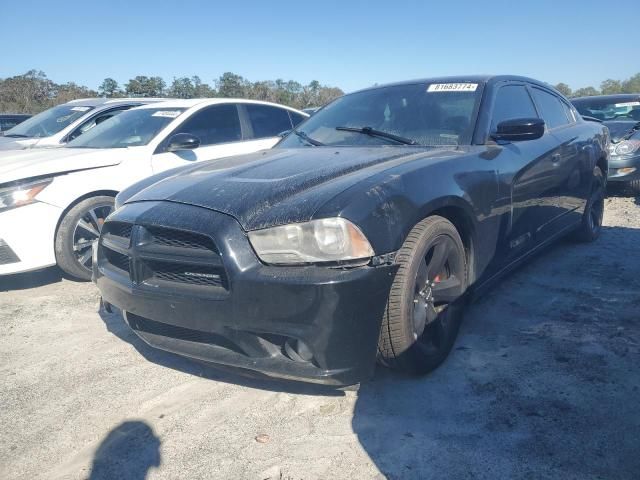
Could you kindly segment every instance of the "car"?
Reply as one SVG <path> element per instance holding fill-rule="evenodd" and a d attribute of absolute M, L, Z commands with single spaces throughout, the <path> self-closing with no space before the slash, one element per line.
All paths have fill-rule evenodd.
<path fill-rule="evenodd" d="M 7 130 L 0 139 L 0 150 L 19 150 L 31 148 L 49 148 L 62 146 L 73 140 L 96 125 L 109 118 L 133 107 L 166 100 L 161 98 L 88 98 L 75 100 L 50 108 Z"/>
<path fill-rule="evenodd" d="M 624 185 L 632 190 L 636 195 L 640 195 L 640 94 L 618 94 L 575 98 L 571 100 L 573 104 L 581 115 L 597 119 L 609 128 L 612 141 L 610 148 L 610 162 L 608 176 L 608 181 Z"/>
<path fill-rule="evenodd" d="M 4 132 L 10 129 L 31 117 L 31 115 L 25 114 L 10 114 L 6 113 L 4 114 L 0 114 L 0 136 L 2 136 Z"/>
<path fill-rule="evenodd" d="M 374 87 L 338 98 L 291 132 L 272 150 L 195 165 L 150 177 L 121 192 L 94 248 L 93 277 L 106 308 L 118 307 L 132 330 L 151 346 L 203 361 L 246 369 L 270 376 L 338 386 L 362 382 L 372 374 L 376 359 L 392 368 L 415 373 L 428 373 L 444 361 L 454 342 L 467 300 L 480 295 L 495 279 L 555 240 L 570 234 L 583 241 L 594 241 L 600 233 L 604 206 L 609 139 L 607 127 L 583 120 L 564 96 L 544 83 L 518 76 L 463 76 L 427 79 Z"/>
<path fill-rule="evenodd" d="M 77 278 L 87 280 L 91 278 L 91 244 L 97 239 L 103 223 L 113 208 L 114 196 L 126 186 L 155 173 L 195 162 L 271 148 L 281 138 L 276 135 L 284 129 L 290 130 L 308 116 L 291 108 L 264 102 L 235 99 L 190 99 L 148 104 L 121 113 L 96 126 L 62 148 L 0 152 L 0 276 L 39 269 L 57 264 L 65 273 Z"/>

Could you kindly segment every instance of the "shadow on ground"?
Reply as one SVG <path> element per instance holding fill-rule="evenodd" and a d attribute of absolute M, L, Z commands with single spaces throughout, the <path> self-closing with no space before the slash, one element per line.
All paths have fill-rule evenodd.
<path fill-rule="evenodd" d="M 54 266 L 41 270 L 31 272 L 27 272 L 3 276 L 0 276 L 0 291 L 9 291 L 30 289 L 54 283 L 61 282 L 63 278 L 68 279 L 60 269 Z"/>
<path fill-rule="evenodd" d="M 126 421 L 111 430 L 101 443 L 95 452 L 89 480 L 108 480 L 115 479 L 144 480 L 151 468 L 161 466 L 160 441 L 149 425 L 141 421 Z"/>

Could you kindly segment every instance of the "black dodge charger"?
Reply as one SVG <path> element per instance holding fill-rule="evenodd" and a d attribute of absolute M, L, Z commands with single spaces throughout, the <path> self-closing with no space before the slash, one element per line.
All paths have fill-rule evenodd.
<path fill-rule="evenodd" d="M 107 305 L 119 306 L 131 328 L 151 346 L 201 360 L 262 372 L 270 376 L 337 385 L 357 383 L 371 375 L 376 359 L 392 368 L 422 374 L 439 366 L 453 346 L 466 300 L 548 243 L 568 234 L 581 241 L 592 241 L 600 234 L 607 174 L 609 138 L 606 126 L 584 120 L 563 96 L 547 85 L 528 78 L 509 76 L 467 76 L 420 80 L 370 88 L 338 98 L 295 129 L 272 150 L 203 163 L 157 175 L 128 188 L 117 197 L 117 210 L 108 218 L 94 252 L 94 278 Z M 199 142 L 180 137 L 185 149 Z"/>

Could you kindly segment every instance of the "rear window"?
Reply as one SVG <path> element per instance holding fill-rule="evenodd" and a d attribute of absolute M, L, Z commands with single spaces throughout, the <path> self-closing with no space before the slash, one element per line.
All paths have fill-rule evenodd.
<path fill-rule="evenodd" d="M 253 104 L 247 104 L 245 105 L 253 130 L 254 138 L 259 138 L 274 137 L 285 131 L 290 130 L 292 126 L 288 111 L 284 109 L 267 105 Z"/>
<path fill-rule="evenodd" d="M 569 123 L 569 118 L 568 118 L 562 101 L 554 95 L 537 88 L 532 89 L 533 96 L 538 106 L 541 111 L 542 117 L 549 128 L 552 129 Z"/>

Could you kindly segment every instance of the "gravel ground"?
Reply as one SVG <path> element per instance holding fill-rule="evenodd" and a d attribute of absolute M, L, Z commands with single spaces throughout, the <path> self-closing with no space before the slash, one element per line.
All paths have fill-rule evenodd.
<path fill-rule="evenodd" d="M 607 199 L 606 226 L 600 241 L 586 246 L 562 242 L 504 280 L 483 299 L 470 308 L 453 353 L 439 370 L 424 378 L 406 378 L 381 370 L 357 391 L 341 392 L 251 379 L 213 369 L 148 348 L 124 326 L 121 315 L 98 312 L 99 295 L 93 285 L 61 279 L 56 269 L 0 279 L 0 374 L 0 479 L 155 478 L 313 479 L 318 478 L 500 478 L 625 479 L 640 478 L 640 278 L 640 199 L 619 196 Z"/>

